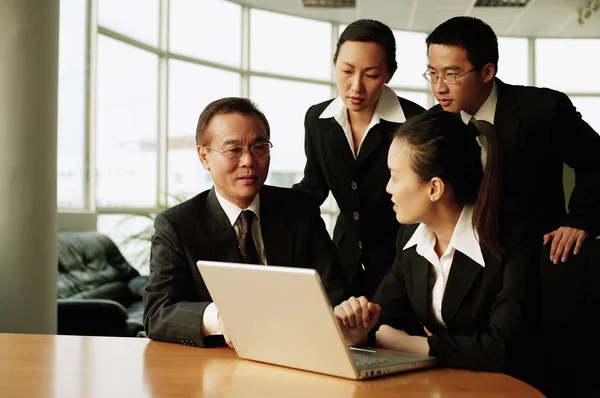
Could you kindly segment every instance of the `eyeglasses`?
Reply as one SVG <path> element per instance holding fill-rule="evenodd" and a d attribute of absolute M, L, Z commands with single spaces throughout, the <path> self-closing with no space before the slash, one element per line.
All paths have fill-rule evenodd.
<path fill-rule="evenodd" d="M 478 69 L 479 68 L 475 67 L 470 70 L 459 75 L 453 74 L 454 73 L 449 73 L 443 76 L 440 76 L 433 72 L 428 71 L 424 72 L 422 76 L 428 81 L 432 83 L 437 83 L 441 79 L 444 83 L 449 84 L 456 84 L 458 79 L 463 76 L 469 73 Z"/>
<path fill-rule="evenodd" d="M 251 155 L 255 155 L 259 157 L 266 157 L 270 155 L 270 150 L 273 146 L 271 142 L 269 141 L 263 143 L 257 144 L 247 149 L 241 146 L 237 146 L 224 150 L 214 148 L 207 146 L 201 146 L 203 147 L 220 153 L 227 157 L 229 160 L 239 161 L 244 155 L 247 151 Z"/>

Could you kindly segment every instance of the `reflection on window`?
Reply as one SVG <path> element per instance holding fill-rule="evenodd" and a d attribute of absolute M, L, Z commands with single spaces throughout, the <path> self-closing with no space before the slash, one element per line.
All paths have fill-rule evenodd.
<path fill-rule="evenodd" d="M 536 39 L 536 87 L 547 87 L 561 91 L 570 92 L 600 92 L 600 80 L 595 77 L 590 78 L 590 73 L 585 73 L 585 69 L 600 62 L 600 39 Z"/>
<path fill-rule="evenodd" d="M 159 0 L 98 0 L 98 24 L 103 27 L 110 29 L 137 40 L 154 46 L 158 46 L 159 8 Z"/>
<path fill-rule="evenodd" d="M 600 95 L 597 97 L 577 97 L 571 96 L 570 98 L 576 108 L 581 114 L 583 118 L 596 132 L 600 134 Z"/>
<path fill-rule="evenodd" d="M 149 214 L 142 216 L 136 216 L 129 214 L 120 214 L 98 215 L 97 222 L 97 230 L 111 238 L 115 243 L 127 261 L 143 275 L 149 275 L 149 268 L 150 240 L 154 232 L 153 223 L 154 214 Z"/>
<path fill-rule="evenodd" d="M 304 170 L 305 161 L 304 144 L 304 119 L 306 112 L 310 106 L 331 98 L 331 89 L 329 85 L 310 84 L 283 80 L 258 77 L 252 77 L 250 81 L 250 98 L 256 102 L 259 107 L 265 114 L 271 128 L 271 140 L 274 146 L 271 153 L 271 160 L 270 171 L 298 173 Z"/>
<path fill-rule="evenodd" d="M 96 141 L 97 159 L 97 206 L 148 207 L 156 205 L 157 169 L 157 69 L 158 61 L 155 55 L 103 36 L 98 36 L 97 97 L 97 137 Z"/>
<path fill-rule="evenodd" d="M 241 50 L 241 6 L 224 0 L 203 0 L 199 1 L 181 0 L 170 0 L 170 31 L 169 36 L 170 44 L 170 51 L 206 60 L 238 67 L 240 66 Z"/>
<path fill-rule="evenodd" d="M 524 38 L 518 38 L 498 37 L 499 50 L 498 77 L 505 83 L 519 85 L 529 85 L 528 71 L 529 69 L 528 40 Z"/>
<path fill-rule="evenodd" d="M 85 179 L 84 152 L 85 92 L 85 28 L 86 2 L 80 1 L 61 1 L 60 7 L 58 107 L 58 139 L 57 182 L 58 208 L 84 208 L 84 183 Z"/>
<path fill-rule="evenodd" d="M 411 101 L 421 106 L 426 109 L 430 108 L 429 107 L 428 98 L 428 94 L 424 92 L 416 92 L 396 90 L 395 91 L 398 96 Z"/>
<path fill-rule="evenodd" d="M 250 66 L 252 70 L 294 76 L 318 79 L 330 79 L 332 73 L 331 32 L 331 24 L 323 22 L 252 9 L 250 16 Z"/>
<path fill-rule="evenodd" d="M 206 105 L 219 98 L 233 96 L 240 96 L 241 79 L 240 74 L 188 63 L 172 59 L 169 63 L 169 127 L 168 134 L 169 138 L 168 153 L 168 193 L 178 198 L 170 197 L 169 201 L 190 197 L 213 186 L 209 172 L 203 169 L 197 156 L 195 137 L 197 121 L 200 114 Z"/>

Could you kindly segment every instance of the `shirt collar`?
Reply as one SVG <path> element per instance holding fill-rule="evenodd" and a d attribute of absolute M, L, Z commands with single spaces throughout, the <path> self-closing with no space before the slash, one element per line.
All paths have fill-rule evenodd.
<path fill-rule="evenodd" d="M 462 121 L 467 125 L 473 116 L 477 120 L 483 120 L 488 122 L 494 125 L 494 119 L 498 98 L 498 90 L 497 85 L 494 79 L 492 89 L 489 96 L 474 116 L 462 110 L 460 112 Z"/>
<path fill-rule="evenodd" d="M 372 118 L 371 125 L 377 124 L 382 119 L 391 122 L 398 123 L 402 123 L 406 121 L 406 117 L 401 105 L 395 92 L 385 84 L 378 101 Z M 324 110 L 318 118 L 323 119 L 334 117 L 338 121 L 347 119 L 347 110 L 340 96 L 337 96 Z"/>
<path fill-rule="evenodd" d="M 467 256 L 484 268 L 485 264 L 479 243 L 478 236 L 472 225 L 474 206 L 464 206 L 458 221 L 454 229 L 449 245 L 451 247 Z M 406 250 L 417 244 L 417 250 L 420 254 L 427 248 L 433 248 L 435 245 L 435 235 L 431 229 L 424 224 L 420 224 L 417 228 L 412 236 L 402 250 Z"/>
<path fill-rule="evenodd" d="M 218 193 L 219 192 L 215 189 L 216 196 L 219 203 L 223 209 L 233 227 L 238 218 L 242 210 L 246 210 L 247 209 L 242 209 L 230 202 Z M 259 194 L 257 194 L 252 202 L 248 207 L 247 210 L 251 210 L 255 214 L 256 218 L 260 221 L 260 215 L 259 211 L 260 205 L 260 201 Z"/>

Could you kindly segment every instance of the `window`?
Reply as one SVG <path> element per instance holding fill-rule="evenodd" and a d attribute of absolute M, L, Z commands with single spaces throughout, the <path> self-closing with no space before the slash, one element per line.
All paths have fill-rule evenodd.
<path fill-rule="evenodd" d="M 85 124 L 85 97 L 86 11 L 86 2 L 80 1 L 60 1 L 59 53 L 58 113 L 57 194 L 59 208 L 83 208 L 85 204 L 84 190 L 85 172 L 85 142 L 84 138 Z"/>
<path fill-rule="evenodd" d="M 274 146 L 271 153 L 271 161 L 269 174 L 266 183 L 277 186 L 290 187 L 302 179 L 306 159 L 304 149 L 304 119 L 306 112 L 310 106 L 332 98 L 330 85 L 311 84 L 258 77 L 252 77 L 250 81 L 250 91 L 251 97 L 265 114 L 271 128 L 271 140 Z M 321 207 L 323 218 L 331 235 L 333 230 L 333 213 L 337 214 L 337 207 L 334 200 L 327 200 Z"/>
<path fill-rule="evenodd" d="M 536 86 L 547 87 L 561 91 L 569 92 L 600 93 L 600 80 L 593 75 L 592 79 L 584 70 L 600 63 L 600 39 L 536 39 Z"/>
<path fill-rule="evenodd" d="M 426 109 L 430 107 L 429 105 L 428 94 L 424 92 L 403 91 L 399 90 L 395 90 L 398 96 L 411 101 L 421 106 Z"/>
<path fill-rule="evenodd" d="M 317 79 L 329 80 L 333 72 L 331 46 L 331 24 L 323 22 L 252 9 L 250 15 L 250 68 L 255 71 Z"/>
<path fill-rule="evenodd" d="M 428 63 L 426 45 L 425 41 L 426 35 L 421 33 L 393 31 L 396 41 L 396 56 L 398 68 L 389 84 L 391 86 L 395 86 L 426 89 L 428 85 L 427 81 L 420 76 L 427 68 Z"/>
<path fill-rule="evenodd" d="M 159 10 L 159 0 L 98 0 L 98 22 L 100 26 L 107 28 L 134 39 L 154 46 L 158 46 Z"/>
<path fill-rule="evenodd" d="M 333 233 L 339 212 L 339 209 L 336 202 L 334 197 L 330 192 L 326 200 L 321 206 L 321 216 L 325 223 L 327 229 L 331 237 L 333 237 Z"/>
<path fill-rule="evenodd" d="M 271 131 L 271 140 L 274 146 L 271 155 L 270 174 L 283 173 L 302 173 L 305 165 L 304 140 L 304 119 L 306 112 L 311 105 L 324 101 L 331 98 L 331 86 L 327 85 L 310 84 L 283 80 L 258 77 L 252 77 L 250 81 L 250 96 L 264 113 L 270 125 Z"/>
<path fill-rule="evenodd" d="M 104 36 L 98 36 L 98 43 L 96 161 L 97 203 L 99 207 L 150 207 L 156 205 L 157 175 L 157 90 L 158 84 L 157 59 L 155 55 Z"/>
<path fill-rule="evenodd" d="M 583 119 L 598 133 L 600 134 L 600 92 L 598 97 L 577 97 L 571 96 L 570 98 L 577 109 L 582 115 Z"/>
<path fill-rule="evenodd" d="M 170 51 L 210 61 L 237 67 L 240 67 L 241 51 L 241 7 L 228 1 L 220 0 L 170 0 L 170 26 L 169 41 Z"/>
<path fill-rule="evenodd" d="M 264 111 L 271 125 L 273 148 L 268 184 L 288 187 L 301 180 L 305 164 L 304 141 L 304 117 L 309 106 L 335 97 L 332 59 L 335 47 L 333 26 L 341 33 L 346 26 L 256 9 L 227 0 L 98 0 L 61 2 L 59 72 L 58 155 L 58 202 L 60 208 L 84 208 L 86 204 L 86 171 L 90 166 L 96 173 L 95 199 L 99 213 L 126 212 L 130 209 L 157 209 L 166 198 L 170 206 L 213 186 L 210 173 L 202 168 L 196 153 L 195 130 L 199 113 L 210 101 L 227 96 L 248 96 Z M 535 39 L 535 73 L 530 72 L 530 38 L 499 37 L 499 78 L 510 84 L 532 84 L 549 87 L 566 92 L 587 122 L 600 133 L 600 79 L 588 79 L 581 69 L 600 61 L 600 39 Z M 426 33 L 394 31 L 398 68 L 389 85 L 399 95 L 428 109 L 434 100 L 429 85 L 421 76 L 427 65 Z M 133 222 L 124 215 L 103 215 L 99 216 L 99 229 L 119 239 L 116 233 L 130 234 L 144 225 L 125 226 Z M 96 4 L 99 28 L 96 48 L 87 49 L 87 4 Z M 331 232 L 337 213 L 335 200 L 330 196 L 321 207 L 323 216 Z M 86 71 L 95 67 L 87 64 L 88 51 L 98 51 L 89 58 L 97 61 L 95 81 L 86 82 Z M 166 148 L 158 141 L 159 115 L 167 120 Z M 86 127 L 86 103 L 96 108 L 95 129 Z M 86 157 L 86 132 L 96 132 L 90 138 L 97 156 Z M 167 98 L 159 98 L 159 78 L 166 71 Z M 166 192 L 158 192 L 159 176 L 166 175 Z M 168 37 L 168 52 L 158 48 L 161 36 Z M 88 83 L 97 89 L 92 99 L 85 90 Z M 168 23 L 161 25 L 161 12 L 168 12 Z M 158 166 L 159 157 L 166 156 L 166 164 Z M 529 81 L 530 75 L 536 75 L 536 81 Z"/>
<path fill-rule="evenodd" d="M 149 214 L 146 216 L 136 216 L 128 214 L 105 214 L 98 216 L 97 225 L 97 230 L 111 238 L 120 250 L 127 261 L 143 275 L 149 275 L 149 258 L 151 239 L 154 232 L 153 222 L 154 214 Z"/>
<path fill-rule="evenodd" d="M 214 100 L 223 97 L 240 95 L 241 79 L 240 74 L 175 60 L 169 60 L 169 103 L 168 185 L 169 201 L 178 201 L 192 196 L 211 187 L 212 183 L 209 172 L 203 169 L 197 156 L 195 137 L 196 127 L 199 116 L 204 107 Z"/>
<path fill-rule="evenodd" d="M 498 37 L 499 53 L 498 72 L 497 76 L 505 83 L 519 85 L 529 85 L 529 80 L 528 73 L 529 69 L 528 40 L 524 38 L 518 38 Z"/>

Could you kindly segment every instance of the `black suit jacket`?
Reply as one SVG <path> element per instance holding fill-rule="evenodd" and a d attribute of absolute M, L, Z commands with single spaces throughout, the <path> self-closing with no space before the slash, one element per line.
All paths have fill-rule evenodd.
<path fill-rule="evenodd" d="M 219 203 L 213 188 L 158 215 L 155 220 L 155 233 L 152 239 L 149 282 L 144 293 L 144 324 L 147 335 L 152 339 L 202 347 L 221 344 L 223 340 L 221 336 L 203 338 L 201 331 L 203 312 L 212 299 L 196 266 L 198 259 L 243 263 L 239 250 L 237 238 L 229 220 Z M 342 301 L 345 297 L 339 265 L 334 246 L 329 236 L 317 205 L 308 194 L 293 189 L 264 186 L 260 192 L 260 220 L 265 252 L 268 263 L 274 265 L 314 268 L 318 271 L 333 306 Z M 253 299 L 240 296 L 240 300 Z"/>
<path fill-rule="evenodd" d="M 437 357 L 440 365 L 482 371 L 504 372 L 527 379 L 528 364 L 535 359 L 536 345 L 531 343 L 533 334 L 538 324 L 540 286 L 538 270 L 539 256 L 539 244 L 513 235 L 511 240 L 518 243 L 500 259 L 487 250 L 483 250 L 485 268 L 459 251 L 455 252 L 442 303 L 442 315 L 446 328 L 440 325 L 435 318 L 430 303 L 429 279 L 432 265 L 416 251 L 416 246 L 402 250 L 416 229 L 417 224 L 401 226 L 398 236 L 396 259 L 389 273 L 383 280 L 372 301 L 382 306 L 379 323 L 406 330 L 410 334 L 424 336 L 423 325 L 433 334 L 428 339 L 431 355 Z M 374 332 L 370 336 L 369 344 L 373 344 Z"/>
<path fill-rule="evenodd" d="M 569 226 L 585 230 L 592 236 L 600 235 L 600 136 L 586 123 L 565 94 L 552 89 L 509 85 L 497 79 L 498 99 L 494 122 L 494 127 L 504 148 L 505 162 L 503 213 L 502 219 L 510 226 L 527 219 L 534 233 L 539 236 L 562 226 Z M 566 212 L 563 185 L 563 163 L 573 168 L 576 174 L 576 183 L 569 202 L 569 213 Z M 438 111 L 442 108 L 437 105 L 430 111 Z"/>
<path fill-rule="evenodd" d="M 396 219 L 390 196 L 385 190 L 390 175 L 387 165 L 387 157 L 393 134 L 400 124 L 390 122 L 383 120 L 369 131 L 365 138 L 356 160 L 350 148 L 344 131 L 334 118 L 320 119 L 320 115 L 333 100 L 329 100 L 308 108 L 305 119 L 305 150 L 307 159 L 302 181 L 294 185 L 295 188 L 310 192 L 319 204 L 323 203 L 331 191 L 338 205 L 340 212 L 334 229 L 333 240 L 337 247 L 344 274 L 349 284 L 351 295 L 372 297 L 381 279 L 387 272 L 393 261 L 395 254 L 395 240 L 399 225 Z M 426 111 L 420 106 L 402 98 L 398 98 L 406 117 L 409 118 Z M 362 271 L 361 263 L 365 266 L 366 272 Z"/>

